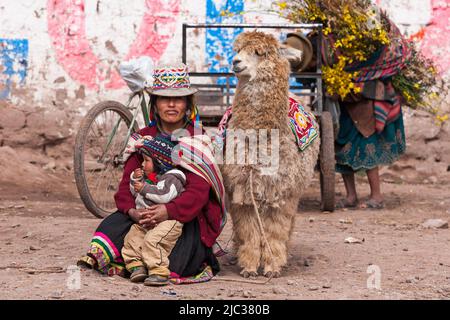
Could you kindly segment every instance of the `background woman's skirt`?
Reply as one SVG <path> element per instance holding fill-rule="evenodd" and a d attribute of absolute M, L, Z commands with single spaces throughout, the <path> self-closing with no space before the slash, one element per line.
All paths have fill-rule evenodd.
<path fill-rule="evenodd" d="M 169 257 L 169 268 L 171 272 L 172 282 L 177 283 L 183 283 L 202 282 L 207 281 L 219 272 L 220 268 L 217 259 L 214 255 L 211 248 L 206 247 L 201 241 L 200 235 L 200 231 L 197 219 L 188 223 L 184 224 L 182 233 Z M 87 254 L 78 261 L 79 265 L 87 266 L 95 269 L 106 275 L 118 275 L 126 277 L 130 275 L 125 267 L 123 259 L 121 255 L 121 250 L 124 244 L 124 239 L 134 222 L 129 216 L 118 211 L 103 219 L 98 227 L 93 237 Z"/>
<path fill-rule="evenodd" d="M 361 170 L 364 171 L 383 165 L 388 165 L 394 162 L 404 153 L 406 148 L 403 119 L 402 112 L 395 121 L 386 124 L 384 130 L 380 133 L 375 133 L 367 138 L 362 135 L 357 129 L 345 108 L 341 108 L 340 123 L 339 132 L 336 141 L 336 171 L 345 174 Z"/>

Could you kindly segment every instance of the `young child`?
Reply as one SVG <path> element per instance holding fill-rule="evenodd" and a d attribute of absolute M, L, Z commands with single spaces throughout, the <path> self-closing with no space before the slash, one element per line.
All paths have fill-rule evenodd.
<path fill-rule="evenodd" d="M 168 257 L 182 231 L 183 224 L 175 220 L 167 220 L 156 225 L 153 229 L 147 230 L 138 224 L 134 224 L 125 238 L 122 253 L 127 270 L 131 272 L 130 281 L 135 282 L 142 282 L 146 285 L 157 286 L 169 284 L 169 262 Z M 144 140 L 144 144 L 138 148 L 144 159 L 142 169 L 138 168 L 130 175 L 130 191 L 135 197 L 136 209 L 145 208 L 158 203 L 168 203 L 183 191 L 186 180 L 185 174 L 181 170 L 173 169 L 174 165 L 169 157 L 172 149 L 169 144 L 157 137 L 150 140 Z"/>

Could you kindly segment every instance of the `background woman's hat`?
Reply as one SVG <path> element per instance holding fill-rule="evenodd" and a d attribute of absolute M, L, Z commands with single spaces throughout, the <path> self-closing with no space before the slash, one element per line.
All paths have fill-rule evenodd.
<path fill-rule="evenodd" d="M 309 39 L 301 32 L 296 32 L 292 33 L 288 33 L 285 42 L 285 44 L 299 50 L 303 51 L 302 61 L 297 65 L 292 66 L 294 70 L 298 72 L 302 71 L 307 68 L 313 57 L 313 48 L 311 43 Z"/>
<path fill-rule="evenodd" d="M 188 69 L 186 65 L 181 63 L 177 65 L 171 66 L 159 66 L 154 69 L 153 74 L 153 83 L 151 89 L 148 91 L 153 95 L 172 97 L 178 97 L 191 95 L 197 92 L 199 90 L 191 87 L 189 78 Z"/>

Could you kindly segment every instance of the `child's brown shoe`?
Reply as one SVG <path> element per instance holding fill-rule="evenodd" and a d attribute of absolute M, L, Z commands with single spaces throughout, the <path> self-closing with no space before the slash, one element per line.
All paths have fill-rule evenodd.
<path fill-rule="evenodd" d="M 141 267 L 137 267 L 131 274 L 130 279 L 131 282 L 137 283 L 142 282 L 148 277 L 148 273 L 146 268 L 142 266 Z"/>
<path fill-rule="evenodd" d="M 163 286 L 169 284 L 169 278 L 167 277 L 162 276 L 158 275 L 154 275 L 150 274 L 146 279 L 145 278 L 144 285 L 149 286 Z"/>

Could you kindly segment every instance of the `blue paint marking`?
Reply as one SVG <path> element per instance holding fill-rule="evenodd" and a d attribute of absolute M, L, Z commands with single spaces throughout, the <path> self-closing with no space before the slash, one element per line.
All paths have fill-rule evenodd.
<path fill-rule="evenodd" d="M 0 38 L 0 99 L 5 99 L 9 98 L 11 89 L 13 82 L 17 82 L 24 85 L 27 71 L 29 46 L 27 39 L 8 39 Z"/>
<path fill-rule="evenodd" d="M 217 29 L 206 29 L 206 44 L 207 62 L 209 66 L 208 72 L 231 72 L 231 66 L 234 53 L 232 48 L 234 40 L 239 33 L 243 32 L 242 28 L 235 29 L 227 28 L 221 28 Z M 244 11 L 244 0 L 207 0 L 206 17 L 206 23 L 242 23 L 243 19 L 242 15 L 238 14 Z M 219 78 L 217 83 L 222 84 L 226 83 L 226 78 Z M 221 16 L 222 12 L 232 13 L 235 16 Z"/>
<path fill-rule="evenodd" d="M 206 29 L 206 52 L 208 68 L 209 72 L 217 73 L 226 72 L 231 72 L 232 60 L 234 55 L 233 46 L 235 38 L 244 30 L 241 28 L 232 29 L 230 28 L 223 28 L 219 29 Z M 206 23 L 243 23 L 243 17 L 240 13 L 244 11 L 244 0 L 206 0 L 207 7 L 206 10 Z M 301 86 L 294 78 L 290 77 L 290 86 Z M 217 84 L 226 84 L 226 78 L 218 78 Z M 280 34 L 280 41 L 286 40 L 286 32 Z M 237 84 L 237 79 L 232 77 L 230 84 Z M 222 12 L 235 14 L 231 16 L 221 15 Z"/>

